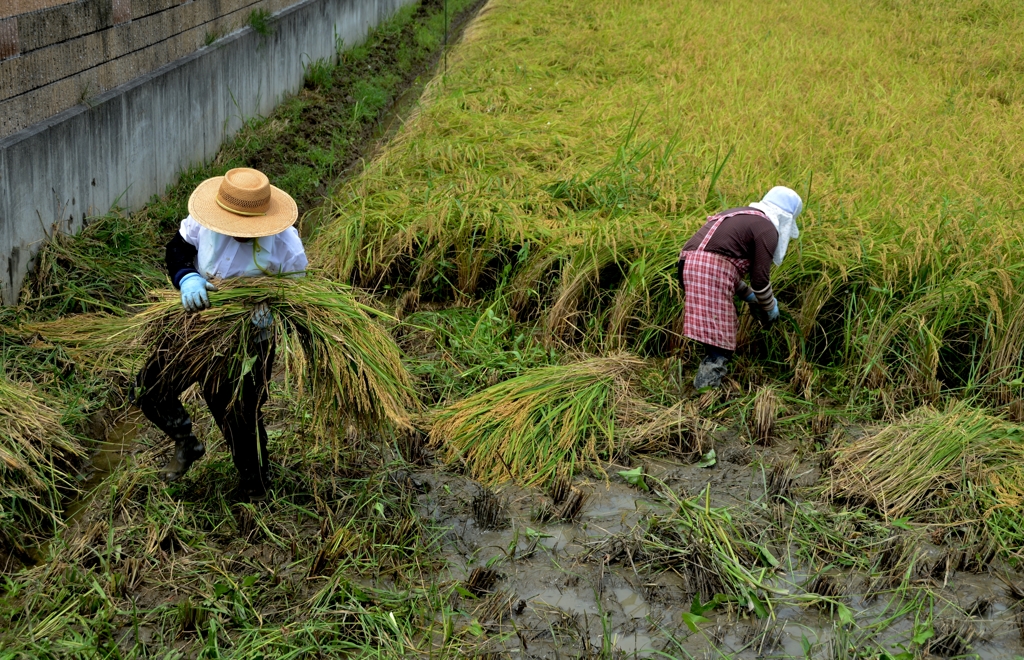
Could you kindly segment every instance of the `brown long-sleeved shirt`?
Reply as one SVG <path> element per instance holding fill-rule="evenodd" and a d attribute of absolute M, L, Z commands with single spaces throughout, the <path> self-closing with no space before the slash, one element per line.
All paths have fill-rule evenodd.
<path fill-rule="evenodd" d="M 770 273 L 772 258 L 778 242 L 778 232 L 770 221 L 762 216 L 751 213 L 737 215 L 723 220 L 705 247 L 706 251 L 750 261 L 750 285 L 756 291 L 763 291 L 770 286 Z M 704 224 L 700 230 L 689 239 L 683 248 L 684 252 L 697 250 L 713 222 Z M 722 214 L 740 210 L 740 208 L 723 211 Z"/>

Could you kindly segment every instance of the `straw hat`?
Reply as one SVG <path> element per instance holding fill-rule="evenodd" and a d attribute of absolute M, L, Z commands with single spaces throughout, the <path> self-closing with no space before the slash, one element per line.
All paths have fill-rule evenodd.
<path fill-rule="evenodd" d="M 210 178 L 199 184 L 189 199 L 188 206 L 189 213 L 200 225 L 218 233 L 239 238 L 254 238 L 278 234 L 294 224 L 298 216 L 296 203 L 287 193 L 271 185 L 267 176 L 257 170 L 249 168 L 237 168 L 228 171 L 225 176 Z"/>

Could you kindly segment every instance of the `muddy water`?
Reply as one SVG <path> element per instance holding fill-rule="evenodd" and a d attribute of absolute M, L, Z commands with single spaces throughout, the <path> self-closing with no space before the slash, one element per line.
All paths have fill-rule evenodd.
<path fill-rule="evenodd" d="M 115 419 L 94 449 L 84 470 L 80 488 L 83 495 L 69 504 L 65 511 L 65 519 L 70 525 L 89 504 L 97 487 L 112 473 L 117 469 L 133 447 L 140 425 L 146 420 L 140 411 L 131 409 L 124 415 Z"/>
<path fill-rule="evenodd" d="M 109 476 L 115 472 L 128 455 L 137 448 L 136 437 L 144 417 L 138 410 L 130 409 L 127 413 L 116 418 L 105 427 L 102 439 L 98 440 L 79 476 L 79 495 L 68 503 L 64 511 L 64 523 L 66 528 L 74 528 L 88 511 L 100 487 Z M 54 544 L 61 542 L 53 540 L 29 550 L 29 556 L 37 565 L 49 561 L 57 549 Z"/>
<path fill-rule="evenodd" d="M 548 501 L 544 494 L 510 487 L 500 491 L 509 513 L 508 527 L 496 531 L 478 528 L 470 505 L 480 489 L 468 480 L 437 472 L 425 474 L 434 487 L 423 499 L 423 513 L 452 528 L 445 542 L 454 574 L 464 580 L 474 568 L 490 566 L 499 572 L 491 597 L 461 603 L 470 620 L 476 619 L 493 638 L 485 650 L 509 653 L 516 657 L 563 658 L 608 651 L 621 657 L 685 657 L 732 658 L 796 657 L 826 658 L 855 657 L 842 651 L 884 649 L 893 654 L 910 647 L 918 618 L 918 632 L 931 618 L 938 636 L 950 620 L 970 637 L 966 657 L 1010 659 L 1024 657 L 1020 631 L 1004 585 L 994 574 L 955 573 L 946 586 L 924 579 L 912 583 L 912 591 L 923 600 L 903 615 L 894 596 L 864 597 L 867 576 L 847 571 L 829 571 L 851 594 L 844 599 L 856 621 L 856 627 L 843 627 L 837 617 L 814 606 L 780 605 L 766 621 L 738 610 L 705 612 L 710 620 L 693 633 L 683 623 L 682 615 L 691 608 L 684 581 L 672 572 L 652 573 L 627 561 L 608 565 L 600 551 L 609 536 L 627 535 L 659 504 L 614 476 L 610 478 L 574 484 L 592 494 L 577 524 L 541 523 L 532 515 Z M 697 494 L 710 484 L 712 504 L 736 507 L 764 496 L 763 475 L 758 463 L 722 461 L 710 470 L 669 462 L 649 462 L 648 470 L 680 493 Z M 795 550 L 782 551 L 783 571 L 778 574 L 774 585 L 797 594 L 816 571 L 798 561 Z M 765 460 L 794 455 L 782 447 L 770 455 L 749 454 L 738 446 L 736 456 Z M 924 557 L 938 556 L 942 549 L 926 544 L 918 549 Z M 819 475 L 808 465 L 801 479 L 811 483 Z M 953 657 L 945 646 L 929 657 Z M 490 601 L 508 603 L 499 615 Z M 981 601 L 981 612 L 964 613 Z M 719 455 L 730 455 L 729 446 L 719 447 Z M 993 570 L 1010 571 L 1009 567 L 993 564 Z"/>

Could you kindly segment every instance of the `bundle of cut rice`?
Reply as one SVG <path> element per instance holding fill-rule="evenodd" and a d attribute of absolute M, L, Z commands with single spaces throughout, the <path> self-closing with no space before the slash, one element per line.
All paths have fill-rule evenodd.
<path fill-rule="evenodd" d="M 513 480 L 529 485 L 547 485 L 559 474 L 570 474 L 586 467 L 600 469 L 600 459 L 611 459 L 625 441 L 618 429 L 619 411 L 637 408 L 629 380 L 645 363 L 637 357 L 623 354 L 607 357 L 594 358 L 571 364 L 538 368 L 488 388 L 443 410 L 437 415 L 430 434 L 431 443 L 442 448 L 442 454 L 449 460 L 462 460 L 471 477 L 489 484 Z"/>
<path fill-rule="evenodd" d="M 64 345 L 75 359 L 87 367 L 132 379 L 155 349 L 168 352 L 168 369 L 187 372 L 200 380 L 212 369 L 228 369 L 230 373 L 244 373 L 253 360 L 249 350 L 258 331 L 252 322 L 254 307 L 264 303 L 273 314 L 274 333 L 278 339 L 278 363 L 285 366 L 287 382 L 312 395 L 314 421 L 334 426 L 350 420 L 374 426 L 411 427 L 410 412 L 419 407 L 409 376 L 401 362 L 400 351 L 386 329 L 371 317 L 384 315 L 358 300 L 352 287 L 311 276 L 303 278 L 272 277 L 231 280 L 219 283 L 218 290 L 210 293 L 211 308 L 193 315 L 184 311 L 177 292 L 169 290 L 153 293 L 154 300 L 135 316 L 123 317 L 98 314 L 76 316 L 25 327 L 50 342 Z"/>

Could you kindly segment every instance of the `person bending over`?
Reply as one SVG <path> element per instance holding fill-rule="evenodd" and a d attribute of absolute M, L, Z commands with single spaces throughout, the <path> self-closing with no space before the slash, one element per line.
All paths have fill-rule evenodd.
<path fill-rule="evenodd" d="M 761 200 L 744 207 L 729 209 L 709 217 L 699 231 L 690 238 L 681 250 L 677 267 L 685 297 L 683 334 L 703 345 L 705 354 L 694 379 L 694 388 L 719 387 L 735 350 L 738 321 L 733 300 L 734 295 L 747 302 L 753 314 L 764 324 L 774 323 L 780 313 L 769 278 L 772 263 L 781 265 L 790 240 L 799 236 L 796 220 L 804 206 L 798 194 L 789 188 L 778 186 L 771 189 Z M 742 279 L 749 271 L 750 285 Z"/>
<path fill-rule="evenodd" d="M 308 263 L 298 231 L 293 227 L 298 215 L 296 203 L 287 193 L 271 185 L 265 174 L 250 168 L 238 168 L 200 183 L 189 199 L 188 215 L 166 248 L 166 267 L 174 286 L 180 290 L 182 304 L 187 311 L 195 314 L 210 306 L 208 291 L 215 290 L 214 282 L 221 279 L 283 274 L 302 275 Z M 263 304 L 254 309 L 252 321 L 256 329 L 248 340 L 248 355 L 257 357 L 249 370 L 239 377 L 231 377 L 225 361 L 213 359 L 199 374 L 188 372 L 172 360 L 180 350 L 172 338 L 158 348 L 136 378 L 140 392 L 135 401 L 147 418 L 174 441 L 174 452 L 161 474 L 166 481 L 178 480 L 206 450 L 193 433 L 192 422 L 178 397 L 196 381 L 201 385 L 203 397 L 230 449 L 239 477 L 239 491 L 243 498 L 257 499 L 265 495 L 269 482 L 267 440 L 262 414 L 275 355 L 275 340 L 270 310 Z"/>

